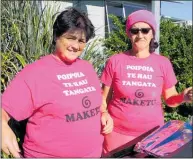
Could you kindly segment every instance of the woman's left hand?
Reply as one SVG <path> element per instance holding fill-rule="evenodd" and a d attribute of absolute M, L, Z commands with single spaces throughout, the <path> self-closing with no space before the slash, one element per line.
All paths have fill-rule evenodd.
<path fill-rule="evenodd" d="M 103 134 L 107 134 L 111 133 L 113 129 L 113 124 L 114 126 L 113 121 L 113 120 L 108 112 L 103 112 L 101 115 L 101 120 L 102 128 L 102 132 Z"/>
<path fill-rule="evenodd" d="M 184 101 L 190 103 L 192 102 L 193 96 L 192 95 L 193 91 L 192 87 L 188 87 L 190 88 L 186 88 L 183 92 L 184 97 Z"/>

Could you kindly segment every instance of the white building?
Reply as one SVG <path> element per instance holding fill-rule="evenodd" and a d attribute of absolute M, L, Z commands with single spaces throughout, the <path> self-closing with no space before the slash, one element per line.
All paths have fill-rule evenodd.
<path fill-rule="evenodd" d="M 155 14 L 157 23 L 158 24 L 157 29 L 157 35 L 156 39 L 159 40 L 159 32 L 160 12 L 160 1 L 156 0 L 140 0 L 136 1 L 132 0 L 123 0 L 125 1 L 120 0 L 114 1 L 116 0 L 67 0 L 61 1 L 40 1 L 40 4 L 43 9 L 45 5 L 58 6 L 60 6 L 58 10 L 58 11 L 62 11 L 63 10 L 67 7 L 72 6 L 77 7 L 82 10 L 86 12 L 91 20 L 96 29 L 96 35 L 101 37 L 105 37 L 105 33 L 107 33 L 111 31 L 111 27 L 112 27 L 111 21 L 108 17 L 109 14 L 113 14 L 119 16 L 126 17 L 131 13 L 134 11 L 141 9 L 146 9 L 151 11 Z"/>
<path fill-rule="evenodd" d="M 192 20 L 185 20 L 181 19 L 168 16 L 162 16 L 163 18 L 171 20 L 173 23 L 178 24 L 182 26 L 183 25 L 187 25 L 191 26 L 192 24 Z"/>

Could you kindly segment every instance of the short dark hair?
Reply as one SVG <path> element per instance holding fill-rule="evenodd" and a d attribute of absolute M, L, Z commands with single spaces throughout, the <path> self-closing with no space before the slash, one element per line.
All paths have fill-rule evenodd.
<path fill-rule="evenodd" d="M 72 7 L 68 7 L 65 11 L 62 11 L 57 17 L 54 23 L 53 28 L 53 39 L 52 44 L 55 45 L 56 43 L 56 38 L 61 36 L 62 35 L 66 32 L 72 29 L 81 29 L 85 32 L 86 38 L 86 42 L 90 39 L 94 37 L 95 35 L 94 27 L 92 23 L 89 19 L 87 14 L 83 12 L 79 11 L 79 10 Z"/>

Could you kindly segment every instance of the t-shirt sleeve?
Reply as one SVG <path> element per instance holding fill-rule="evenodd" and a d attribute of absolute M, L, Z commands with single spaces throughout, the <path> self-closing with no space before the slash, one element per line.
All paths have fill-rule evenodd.
<path fill-rule="evenodd" d="M 163 64 L 165 64 L 164 67 L 164 89 L 167 89 L 172 87 L 176 85 L 177 81 L 173 68 L 172 64 L 168 58 L 165 63 Z"/>
<path fill-rule="evenodd" d="M 106 63 L 106 64 L 101 76 L 101 82 L 107 86 L 111 86 L 114 74 L 113 64 L 112 59 L 109 59 Z"/>
<path fill-rule="evenodd" d="M 18 73 L 18 74 L 10 83 L 2 95 L 2 108 L 12 117 L 16 120 L 18 121 L 23 120 L 29 117 L 33 112 L 33 107 L 34 109 L 33 103 L 30 85 L 28 83 L 26 79 L 24 78 L 22 73 Z"/>

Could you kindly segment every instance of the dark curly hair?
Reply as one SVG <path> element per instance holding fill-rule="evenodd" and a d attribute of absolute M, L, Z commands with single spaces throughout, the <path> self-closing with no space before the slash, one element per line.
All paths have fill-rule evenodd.
<path fill-rule="evenodd" d="M 68 7 L 65 11 L 62 11 L 57 17 L 54 23 L 53 28 L 53 39 L 52 44 L 55 45 L 56 43 L 56 38 L 61 36 L 62 35 L 66 32 L 72 29 L 81 29 L 85 32 L 86 38 L 86 42 L 90 39 L 94 37 L 95 35 L 94 27 L 92 23 L 89 19 L 86 13 L 80 11 L 72 7 Z"/>

